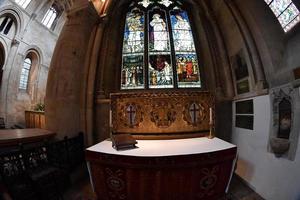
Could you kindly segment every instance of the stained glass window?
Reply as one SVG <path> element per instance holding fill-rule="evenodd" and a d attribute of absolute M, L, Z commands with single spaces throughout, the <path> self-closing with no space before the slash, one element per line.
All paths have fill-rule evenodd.
<path fill-rule="evenodd" d="M 139 10 L 135 10 L 127 14 L 126 18 L 126 22 L 124 35 L 123 50 L 123 62 L 121 78 L 122 79 L 122 83 L 121 89 L 139 89 L 144 88 L 144 16 L 143 12 L 137 11 Z"/>
<path fill-rule="evenodd" d="M 21 73 L 19 85 L 19 89 L 27 90 L 28 82 L 29 75 L 32 62 L 30 58 L 26 58 L 24 61 L 23 66 Z"/>
<path fill-rule="evenodd" d="M 289 31 L 289 30 L 297 24 L 300 20 L 299 11 L 296 6 L 295 6 L 291 0 L 265 0 L 265 1 L 269 6 L 277 18 L 285 32 Z"/>
<path fill-rule="evenodd" d="M 179 8 L 182 5 L 170 0 L 141 0 L 132 5 L 131 10 L 126 16 L 123 46 L 121 81 L 121 89 L 143 89 L 174 88 L 200 88 L 201 84 L 199 66 L 190 23 L 187 13 Z"/>
<path fill-rule="evenodd" d="M 192 32 L 190 25 L 188 16 L 186 12 L 181 10 L 176 9 L 171 11 L 171 15 L 172 31 L 175 51 L 176 63 L 178 88 L 195 87 L 201 87 L 199 72 L 198 61 L 195 48 L 194 43 Z"/>
<path fill-rule="evenodd" d="M 167 19 L 166 18 L 166 14 L 163 10 L 159 9 L 154 9 L 156 10 L 151 11 L 148 16 L 149 20 L 149 34 L 148 36 L 149 40 L 148 44 L 149 48 L 149 88 L 173 88 L 173 72 L 171 58 L 171 51 Z"/>

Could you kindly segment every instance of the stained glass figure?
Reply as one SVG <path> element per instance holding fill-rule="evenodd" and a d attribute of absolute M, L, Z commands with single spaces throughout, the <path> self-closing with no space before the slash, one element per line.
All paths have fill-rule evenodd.
<path fill-rule="evenodd" d="M 126 53 L 136 53 L 143 52 L 144 50 L 144 16 L 140 13 L 129 13 L 127 16 L 125 30 L 124 37 L 124 41 L 123 52 Z"/>
<path fill-rule="evenodd" d="M 171 17 L 172 31 L 174 43 L 176 61 L 177 69 L 177 74 L 178 86 L 179 88 L 194 87 L 201 87 L 200 76 L 198 64 L 198 60 L 196 54 L 194 42 L 188 17 L 186 12 L 181 10 L 175 10 L 171 11 Z"/>
<path fill-rule="evenodd" d="M 173 15 L 171 15 L 171 19 L 173 32 L 174 46 L 176 51 L 195 51 L 194 43 L 192 35 L 191 28 L 189 23 L 188 18 L 185 12 L 181 12 Z"/>
<path fill-rule="evenodd" d="M 149 88 L 172 88 L 173 86 L 173 72 L 171 62 L 171 56 L 167 54 L 163 55 L 150 55 L 149 60 Z"/>
<path fill-rule="evenodd" d="M 289 31 L 290 29 L 300 21 L 299 12 L 299 11 L 296 6 L 295 6 L 291 0 L 265 0 L 265 1 L 269 6 L 277 18 L 285 32 Z"/>
<path fill-rule="evenodd" d="M 150 44 L 149 42 L 150 50 L 151 51 L 168 51 L 170 50 L 169 39 L 169 32 L 168 34 L 166 19 L 164 15 L 161 15 L 164 13 L 150 13 L 149 17 L 150 21 L 149 26 L 149 38 Z"/>
<path fill-rule="evenodd" d="M 122 76 L 121 74 L 122 80 L 122 89 L 133 89 L 144 88 L 144 75 L 143 64 L 144 66 L 143 56 L 141 55 L 135 55 L 137 56 L 131 55 L 127 55 L 129 56 L 123 56 L 123 63 Z"/>
<path fill-rule="evenodd" d="M 191 87 L 199 87 L 201 86 L 200 81 L 200 77 L 198 63 L 197 58 L 195 54 L 178 54 L 176 55 L 177 73 L 178 87 L 182 88 Z"/>
<path fill-rule="evenodd" d="M 123 50 L 123 64 L 121 76 L 121 89 L 140 89 L 144 88 L 144 15 L 142 12 L 133 12 L 127 13 L 126 22 L 124 35 Z"/>

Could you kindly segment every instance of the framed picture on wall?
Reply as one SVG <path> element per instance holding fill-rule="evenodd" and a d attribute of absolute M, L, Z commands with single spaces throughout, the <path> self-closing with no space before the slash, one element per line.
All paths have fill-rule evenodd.
<path fill-rule="evenodd" d="M 239 95 L 247 93 L 251 91 L 250 76 L 248 68 L 247 60 L 243 49 L 240 49 L 235 55 L 231 57 L 231 65 L 234 79 L 235 85 L 235 89 L 236 95 Z"/>

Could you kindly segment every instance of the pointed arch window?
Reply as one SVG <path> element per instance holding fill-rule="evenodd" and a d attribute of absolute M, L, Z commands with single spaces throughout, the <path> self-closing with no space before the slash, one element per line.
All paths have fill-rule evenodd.
<path fill-rule="evenodd" d="M 142 0 L 132 3 L 126 17 L 123 45 L 121 77 L 121 89 L 149 89 L 172 88 L 201 88 L 201 83 L 199 65 L 191 27 L 187 12 L 181 8 L 183 6 L 178 2 L 167 0 Z"/>
<path fill-rule="evenodd" d="M 19 85 L 19 89 L 26 90 L 27 90 L 29 79 L 30 70 L 32 63 L 32 62 L 30 58 L 26 58 L 24 61 L 23 66 L 21 73 Z"/>
<path fill-rule="evenodd" d="M 298 9 L 292 1 L 293 0 L 265 0 L 265 1 L 273 12 L 277 18 L 285 32 L 287 32 L 295 26 L 300 20 L 299 11 Z"/>

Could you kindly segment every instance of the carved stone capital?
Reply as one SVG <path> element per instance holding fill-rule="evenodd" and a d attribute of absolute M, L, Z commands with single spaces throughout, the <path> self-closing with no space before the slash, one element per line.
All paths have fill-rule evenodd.
<path fill-rule="evenodd" d="M 11 45 L 12 46 L 18 46 L 20 43 L 21 42 L 17 39 L 13 39 Z"/>

